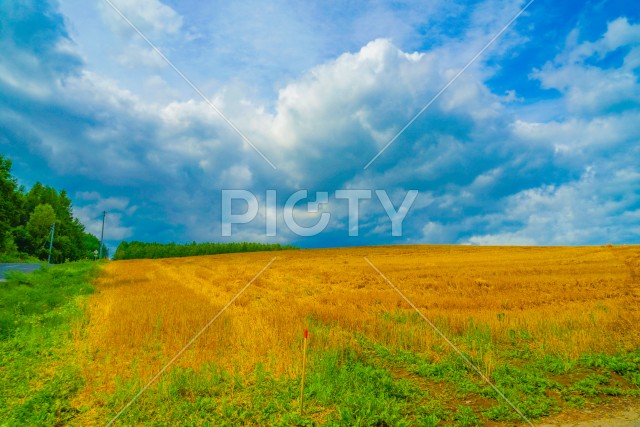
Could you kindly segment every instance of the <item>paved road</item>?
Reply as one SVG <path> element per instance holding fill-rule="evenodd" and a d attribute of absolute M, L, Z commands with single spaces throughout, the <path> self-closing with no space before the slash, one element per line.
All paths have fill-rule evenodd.
<path fill-rule="evenodd" d="M 4 281 L 5 279 L 4 273 L 11 271 L 19 271 L 27 273 L 31 272 L 40 268 L 42 266 L 39 264 L 17 263 L 0 263 L 0 281 Z"/>

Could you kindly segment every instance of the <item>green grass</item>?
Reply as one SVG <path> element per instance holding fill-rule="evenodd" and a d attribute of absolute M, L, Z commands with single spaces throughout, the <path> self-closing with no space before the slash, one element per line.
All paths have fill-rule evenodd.
<path fill-rule="evenodd" d="M 97 264 L 89 262 L 83 262 L 43 268 L 30 274 L 11 273 L 7 282 L 0 283 L 0 390 L 0 425 L 7 426 L 32 425 L 63 425 L 69 423 L 79 411 L 69 402 L 84 383 L 77 366 L 76 356 L 73 352 L 72 325 L 82 322 L 84 313 L 83 301 L 93 290 L 89 280 L 97 273 Z"/>
<path fill-rule="evenodd" d="M 640 376 L 640 349 L 630 352 L 610 355 L 602 354 L 585 355 L 575 360 L 568 360 L 561 357 L 528 351 L 515 351 L 511 348 L 503 349 L 493 347 L 499 358 L 490 376 L 493 383 L 527 418 L 534 419 L 555 414 L 567 408 L 581 407 L 590 403 L 600 403 L 608 398 L 620 396 L 629 397 L 640 397 L 637 380 Z M 422 355 L 400 349 L 389 348 L 369 341 L 360 335 L 359 342 L 369 356 L 370 363 L 382 366 L 393 372 L 404 371 L 410 380 L 421 383 L 423 387 L 439 388 L 452 399 L 448 406 L 449 411 L 456 400 L 476 402 L 473 415 L 468 410 L 458 406 L 453 425 L 474 425 L 477 416 L 481 421 L 519 421 L 520 417 L 494 390 L 480 379 L 479 375 L 454 352 L 440 352 L 437 362 L 432 360 L 434 354 Z M 490 341 L 484 332 L 472 329 L 469 335 L 454 338 L 463 350 L 475 341 L 475 349 Z M 475 360 L 470 354 L 464 354 L 478 366 L 482 366 L 481 360 Z M 444 425 L 449 425 L 450 418 L 443 417 Z"/>
<path fill-rule="evenodd" d="M 12 254 L 0 253 L 0 263 L 30 263 L 46 265 L 46 262 L 25 253 L 17 254 Z"/>
<path fill-rule="evenodd" d="M 275 378 L 258 366 L 253 373 L 245 377 L 235 377 L 210 365 L 202 367 L 197 371 L 176 367 L 143 395 L 119 420 L 123 425 L 223 425 L 233 426 L 239 424 L 285 426 L 293 425 L 306 426 L 321 424 L 331 426 L 385 426 L 439 425 L 440 420 L 446 418 L 453 419 L 453 413 L 446 412 L 432 396 L 408 380 L 395 378 L 385 369 L 368 364 L 352 351 L 346 349 L 314 355 L 310 361 L 305 387 L 305 412 L 300 415 L 299 404 L 300 379 Z M 105 400 L 112 417 L 134 395 L 141 385 L 138 381 L 121 382 L 117 391 Z"/>

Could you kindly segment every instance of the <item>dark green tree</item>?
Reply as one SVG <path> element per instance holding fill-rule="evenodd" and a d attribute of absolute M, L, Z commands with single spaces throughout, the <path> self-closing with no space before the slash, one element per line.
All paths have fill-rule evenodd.
<path fill-rule="evenodd" d="M 48 255 L 48 243 L 50 240 L 50 233 L 53 225 L 56 220 L 56 216 L 53 207 L 48 204 L 39 204 L 31 214 L 25 228 L 30 238 L 30 250 L 29 252 L 41 259 L 46 259 Z M 60 239 L 58 236 L 58 242 Z"/>
<path fill-rule="evenodd" d="M 5 252 L 8 248 L 13 246 L 13 237 L 10 233 L 13 227 L 18 226 L 20 222 L 21 204 L 21 197 L 16 180 L 11 174 L 11 161 L 0 155 L 0 252 Z"/>
<path fill-rule="evenodd" d="M 11 175 L 11 161 L 0 155 L 0 255 L 13 258 L 30 255 L 47 260 L 51 225 L 56 222 L 55 235 L 52 254 L 52 262 L 56 263 L 84 258 L 93 258 L 93 251 L 99 248 L 99 242 L 96 237 L 86 233 L 83 225 L 73 215 L 72 202 L 64 190 L 59 192 L 55 189 L 37 182 L 27 193 L 22 187 L 18 187 L 16 179 Z"/>

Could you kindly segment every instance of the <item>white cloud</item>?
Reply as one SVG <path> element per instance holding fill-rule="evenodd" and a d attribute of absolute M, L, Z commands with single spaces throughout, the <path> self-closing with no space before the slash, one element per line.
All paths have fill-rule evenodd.
<path fill-rule="evenodd" d="M 639 55 L 637 47 L 640 43 L 640 25 L 629 24 L 626 18 L 619 18 L 609 23 L 605 34 L 595 42 L 586 41 L 579 44 L 575 43 L 576 31 L 569 39 L 564 51 L 559 54 L 553 62 L 546 63 L 541 70 L 535 70 L 531 76 L 540 81 L 543 88 L 556 89 L 564 95 L 567 109 L 570 113 L 591 115 L 614 111 L 640 105 L 640 87 L 636 70 Z M 604 60 L 607 55 L 621 48 L 629 48 L 620 66 L 606 68 L 597 65 L 593 65 L 593 61 Z"/>
<path fill-rule="evenodd" d="M 159 69 L 167 66 L 166 61 L 142 39 L 136 30 L 140 32 L 153 43 L 162 45 L 169 39 L 187 37 L 183 32 L 183 17 L 170 7 L 158 0 L 110 0 L 116 9 L 124 16 L 126 20 L 106 2 L 100 2 L 98 8 L 105 22 L 120 40 L 122 44 L 114 59 L 120 64 L 128 68 L 142 67 Z"/>
<path fill-rule="evenodd" d="M 632 190 L 640 187 L 640 173 L 632 169 L 613 171 L 605 171 L 601 174 L 593 168 L 589 167 L 579 180 L 556 186 L 546 186 L 522 191 L 507 198 L 507 208 L 492 219 L 499 224 L 512 223 L 521 224 L 517 231 L 472 235 L 467 242 L 474 244 L 525 244 L 548 245 L 570 245 L 594 243 L 624 242 L 640 231 L 640 225 L 636 222 L 640 211 L 637 207 L 640 202 L 640 194 Z"/>
<path fill-rule="evenodd" d="M 526 121 L 511 104 L 515 92 L 502 96 L 492 93 L 485 82 L 494 70 L 481 60 L 461 76 L 366 172 L 361 168 L 456 73 L 521 2 L 490 1 L 470 10 L 467 25 L 448 36 L 438 34 L 429 50 L 417 52 L 405 47 L 421 39 L 412 34 L 413 21 L 393 35 L 350 47 L 351 53 L 319 54 L 312 52 L 274 52 L 307 44 L 308 33 L 280 45 L 252 33 L 245 35 L 253 48 L 244 52 L 239 41 L 215 47 L 248 58 L 264 46 L 269 60 L 314 57 L 300 65 L 278 65 L 277 99 L 261 102 L 242 90 L 252 83 L 237 63 L 218 65 L 238 68 L 238 81 L 218 79 L 214 65 L 199 71 L 204 92 L 279 168 L 274 172 L 207 103 L 178 88 L 166 69 L 154 70 L 152 78 L 146 74 L 139 85 L 123 71 L 100 73 L 87 64 L 68 75 L 58 75 L 41 88 L 42 79 L 19 78 L 14 68 L 1 76 L 0 85 L 21 89 L 30 100 L 44 99 L 56 111 L 56 120 L 41 120 L 40 110 L 0 112 L 0 116 L 14 134 L 30 134 L 23 145 L 46 159 L 57 172 L 77 174 L 104 184 L 115 196 L 135 189 L 144 203 L 137 210 L 162 210 L 154 219 L 166 228 L 198 240 L 219 237 L 218 199 L 219 189 L 248 187 L 263 196 L 265 188 L 277 188 L 287 195 L 302 187 L 314 192 L 348 188 L 386 189 L 396 197 L 415 187 L 422 191 L 404 226 L 430 243 L 465 240 L 474 243 L 569 243 L 601 240 L 607 226 L 617 239 L 625 240 L 610 218 L 622 221 L 632 230 L 638 214 L 634 199 L 617 191 L 625 181 L 629 191 L 636 184 L 640 115 L 638 86 L 634 68 L 640 61 L 636 26 L 622 19 L 611 22 L 601 40 L 580 43 L 568 41 L 563 53 L 532 75 L 546 88 L 555 88 L 562 94 L 554 120 Z M 159 1 L 119 1 L 123 11 L 180 58 L 189 56 L 174 39 L 184 36 L 183 18 Z M 102 209 L 112 211 L 111 236 L 130 236 L 133 208 L 128 197 L 101 197 L 101 191 L 78 193 L 78 214 L 94 231 Z M 104 3 L 101 8 L 119 34 L 109 53 L 117 52 L 128 65 L 160 66 L 151 52 Z M 361 227 L 387 237 L 389 225 L 378 202 L 362 202 Z M 400 13 L 376 5 L 354 31 L 370 36 L 377 22 L 395 22 Z M 251 240 L 264 238 L 263 212 L 254 223 L 237 234 Z M 512 31 L 486 54 L 509 54 L 509 46 L 524 40 Z M 621 63 L 611 67 L 598 66 L 598 61 L 619 47 L 629 47 Z M 332 230 L 345 230 L 345 206 L 329 206 L 338 221 L 331 224 Z M 276 41 L 287 39 L 300 24 L 286 26 L 273 34 Z M 24 69 L 39 69 L 40 64 L 28 57 L 19 60 Z M 199 57 L 191 66 L 221 62 L 218 51 L 211 63 Z M 260 52 L 251 66 L 258 70 L 265 64 Z M 597 174 L 578 177 L 587 163 Z M 245 10 L 251 6 L 230 4 L 226 10 Z M 58 44 L 56 49 L 72 55 L 72 47 Z M 264 21 L 247 23 L 264 32 Z M 281 16 L 284 4 L 276 3 L 274 15 Z M 295 9 L 286 18 L 296 17 L 304 11 Z M 433 10 L 414 19 L 421 23 Z"/>
<path fill-rule="evenodd" d="M 640 119 L 640 109 L 625 112 L 615 115 L 599 116 L 591 119 L 579 118 L 570 118 L 564 121 L 551 121 L 542 123 L 528 122 L 517 119 L 511 126 L 514 136 L 532 146 L 543 146 L 552 147 L 557 156 L 563 156 L 572 161 L 584 162 L 598 154 L 611 151 L 635 142 L 640 139 L 640 128 L 636 125 Z"/>
<path fill-rule="evenodd" d="M 83 200 L 90 203 L 77 203 L 73 208 L 73 214 L 85 227 L 86 231 L 100 238 L 102 230 L 102 220 L 103 212 L 107 210 L 107 215 L 105 219 L 105 240 L 116 241 L 126 239 L 132 236 L 134 231 L 133 227 L 123 225 L 123 219 L 131 217 L 137 209 L 137 206 L 131 205 L 129 200 L 124 197 L 101 197 L 99 193 L 95 192 L 79 192 L 76 196 L 76 200 Z"/>
<path fill-rule="evenodd" d="M 384 38 L 369 43 L 356 53 L 343 54 L 336 60 L 315 68 L 304 76 L 280 90 L 272 127 L 272 137 L 277 150 L 270 150 L 279 166 L 289 174 L 294 185 L 315 185 L 332 180 L 336 173 L 351 171 L 355 174 L 429 101 L 456 71 L 449 63 L 433 53 L 405 53 Z M 405 151 L 404 158 L 410 157 L 408 144 L 415 144 L 425 138 L 447 139 L 451 132 L 442 128 L 457 128 L 456 121 L 481 121 L 494 119 L 501 108 L 499 98 L 491 94 L 486 87 L 471 75 L 464 75 L 394 144 Z M 419 155 L 426 162 L 438 161 L 438 157 Z M 427 142 L 419 149 L 428 150 L 432 143 Z M 398 156 L 390 150 L 383 156 Z"/>
<path fill-rule="evenodd" d="M 154 68 L 165 68 L 168 64 L 154 49 L 143 47 L 136 43 L 127 46 L 121 54 L 117 58 L 118 63 L 124 66 L 132 68 L 139 66 Z"/>
<path fill-rule="evenodd" d="M 144 33 L 151 35 L 168 34 L 176 34 L 182 28 L 183 22 L 183 18 L 175 10 L 158 0 L 110 0 L 117 9 L 130 21 Z M 133 31 L 127 22 L 108 4 L 105 4 L 100 6 L 104 17 L 112 27 L 125 34 L 132 34 Z"/>
<path fill-rule="evenodd" d="M 597 40 L 593 42 L 586 41 L 582 43 L 577 43 L 576 40 L 579 31 L 575 30 L 571 35 L 568 41 L 570 51 L 563 54 L 562 57 L 565 57 L 567 62 L 580 63 L 589 58 L 595 56 L 601 58 L 605 57 L 609 53 L 621 47 L 627 47 L 640 44 L 640 25 L 636 24 L 630 24 L 626 17 L 620 17 L 608 23 L 606 32 Z"/>
<path fill-rule="evenodd" d="M 475 245 L 492 246 L 532 246 L 540 244 L 533 238 L 524 236 L 519 233 L 501 233 L 499 234 L 493 234 L 478 236 L 473 236 L 469 238 L 467 243 Z"/>
<path fill-rule="evenodd" d="M 253 184 L 253 175 L 250 169 L 245 165 L 233 165 L 223 171 L 219 185 L 224 189 L 252 188 Z"/>
<path fill-rule="evenodd" d="M 436 221 L 428 221 L 422 229 L 422 241 L 429 244 L 443 244 L 450 243 L 456 240 L 456 236 L 459 228 L 455 226 L 446 226 Z"/>

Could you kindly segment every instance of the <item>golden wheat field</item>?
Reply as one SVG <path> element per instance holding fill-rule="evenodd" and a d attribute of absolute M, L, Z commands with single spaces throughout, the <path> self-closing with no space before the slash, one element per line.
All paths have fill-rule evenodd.
<path fill-rule="evenodd" d="M 207 362 L 239 375 L 250 372 L 259 363 L 276 376 L 299 377 L 302 330 L 310 329 L 309 353 L 347 347 L 361 352 L 358 335 L 380 344 L 438 358 L 451 351 L 407 303 L 366 261 L 365 256 L 431 321 L 452 338 L 465 335 L 467 329 L 481 325 L 489 330 L 492 343 L 508 343 L 511 331 L 524 331 L 534 338 L 529 343 L 531 351 L 571 358 L 587 353 L 609 353 L 632 350 L 640 347 L 640 248 L 636 246 L 566 247 L 391 246 L 383 247 L 304 250 L 236 254 L 152 260 L 108 262 L 91 299 L 86 337 L 78 337 L 78 346 L 86 357 L 82 368 L 86 382 L 81 398 L 88 402 L 115 389 L 117 381 L 135 377 L 149 379 L 200 330 L 274 257 L 273 263 L 225 310 L 182 356 L 175 366 L 196 368 Z M 489 377 L 500 356 L 468 340 L 457 344 L 480 363 L 480 367 Z"/>

